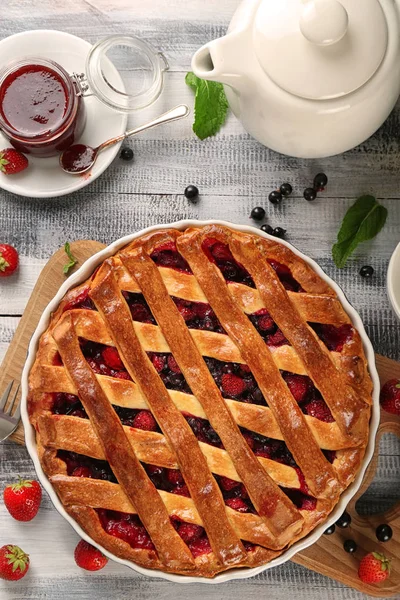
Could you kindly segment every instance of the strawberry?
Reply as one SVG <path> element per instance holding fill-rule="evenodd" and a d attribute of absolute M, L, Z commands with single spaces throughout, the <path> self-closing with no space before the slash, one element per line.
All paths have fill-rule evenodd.
<path fill-rule="evenodd" d="M 269 336 L 268 339 L 267 344 L 270 346 L 280 346 L 284 344 L 287 344 L 288 342 L 281 330 L 278 329 L 274 334 Z"/>
<path fill-rule="evenodd" d="M 13 148 L 7 148 L 0 151 L 0 170 L 6 175 L 19 173 L 27 168 L 29 163 L 27 157 L 18 151 Z"/>
<path fill-rule="evenodd" d="M 195 540 L 189 543 L 189 547 L 194 557 L 195 558 L 201 555 L 210 553 L 212 550 L 211 546 L 207 537 L 202 537 L 200 538 Z"/>
<path fill-rule="evenodd" d="M 219 480 L 220 485 L 224 491 L 230 491 L 240 485 L 240 482 L 231 479 L 224 476 L 221 476 Z"/>
<path fill-rule="evenodd" d="M 106 365 L 111 368 L 116 370 L 120 370 L 125 368 L 117 349 L 111 346 L 105 348 L 102 352 L 102 357 Z"/>
<path fill-rule="evenodd" d="M 400 380 L 393 379 L 386 382 L 381 391 L 380 398 L 380 402 L 383 409 L 388 412 L 393 414 L 400 415 Z"/>
<path fill-rule="evenodd" d="M 178 529 L 178 533 L 185 543 L 193 542 L 198 539 L 203 535 L 204 531 L 203 527 L 198 525 L 184 522 L 180 525 Z"/>
<path fill-rule="evenodd" d="M 177 374 L 181 373 L 179 366 L 176 361 L 172 354 L 170 354 L 167 360 L 169 369 L 174 373 L 178 373 Z"/>
<path fill-rule="evenodd" d="M 5 505 L 12 517 L 19 521 L 31 521 L 36 515 L 40 506 L 42 495 L 42 491 L 38 482 L 33 480 L 23 480 L 20 476 L 18 482 L 8 486 L 4 489 L 3 496 Z"/>
<path fill-rule="evenodd" d="M 73 470 L 72 475 L 74 477 L 81 477 L 92 478 L 92 472 L 89 467 L 85 466 L 81 466 L 77 467 Z"/>
<path fill-rule="evenodd" d="M 174 486 L 180 486 L 185 484 L 185 482 L 182 475 L 180 471 L 176 469 L 169 469 L 167 473 L 167 478 L 169 482 L 170 483 Z"/>
<path fill-rule="evenodd" d="M 260 316 L 257 323 L 258 327 L 261 331 L 271 331 L 274 329 L 275 325 L 274 321 L 270 315 L 264 315 Z"/>
<path fill-rule="evenodd" d="M 164 355 L 154 354 L 151 359 L 154 367 L 158 373 L 162 372 L 165 366 L 165 359 Z"/>
<path fill-rule="evenodd" d="M 249 507 L 248 506 L 242 499 L 238 497 L 233 497 L 235 498 L 231 498 L 225 499 L 225 504 L 231 508 L 239 512 L 244 513 L 249 511 Z"/>
<path fill-rule="evenodd" d="M 324 422 L 334 422 L 334 419 L 329 408 L 325 402 L 321 399 L 315 399 L 306 404 L 305 408 L 306 414 L 307 414 Z"/>
<path fill-rule="evenodd" d="M 15 581 L 20 579 L 25 576 L 29 568 L 29 555 L 25 554 L 18 546 L 12 545 L 6 545 L 0 548 L 0 578 L 6 580 Z"/>
<path fill-rule="evenodd" d="M 15 248 L 7 244 L 0 244 L 0 277 L 6 277 L 12 275 L 17 268 L 18 267 L 19 259 L 17 251 Z"/>
<path fill-rule="evenodd" d="M 283 376 L 290 391 L 297 402 L 300 403 L 305 400 L 310 389 L 310 382 L 308 378 L 304 376 L 293 374 L 287 374 Z"/>
<path fill-rule="evenodd" d="M 96 571 L 101 569 L 107 564 L 108 560 L 99 550 L 87 542 L 83 540 L 81 540 L 76 547 L 74 553 L 74 557 L 77 565 L 82 568 L 89 571 Z"/>
<path fill-rule="evenodd" d="M 228 245 L 218 242 L 216 242 L 212 247 L 211 252 L 213 257 L 217 260 L 224 260 L 231 261 L 233 258 L 230 250 L 228 246 Z"/>
<path fill-rule="evenodd" d="M 157 423 L 153 416 L 151 412 L 146 410 L 142 410 L 134 417 L 133 422 L 133 427 L 147 431 L 157 431 Z"/>
<path fill-rule="evenodd" d="M 246 388 L 246 384 L 242 378 L 234 374 L 230 373 L 225 373 L 222 375 L 221 384 L 222 390 L 226 395 L 231 396 L 238 396 L 244 392 Z"/>
<path fill-rule="evenodd" d="M 386 558 L 383 554 L 372 552 L 363 557 L 360 563 L 358 573 L 359 578 L 365 583 L 378 583 L 388 579 L 390 572 L 390 560 Z"/>

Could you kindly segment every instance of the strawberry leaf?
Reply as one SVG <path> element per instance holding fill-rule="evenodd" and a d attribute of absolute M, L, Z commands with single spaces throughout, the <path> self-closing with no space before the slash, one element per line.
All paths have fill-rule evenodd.
<path fill-rule="evenodd" d="M 195 102 L 194 111 L 195 117 L 193 125 L 193 130 L 198 137 L 202 140 L 217 133 L 221 127 L 225 123 L 228 107 L 228 103 L 223 86 L 221 83 L 200 79 L 193 72 L 188 72 L 185 79 L 186 84 L 194 90 L 195 94 Z"/>
<path fill-rule="evenodd" d="M 63 272 L 64 274 L 68 274 L 69 270 L 76 264 L 77 264 L 78 260 L 73 256 L 71 251 L 69 242 L 66 242 L 64 246 L 64 250 L 67 255 L 69 259 L 69 262 L 65 264 L 63 268 Z"/>
<path fill-rule="evenodd" d="M 400 382 L 396 384 L 395 387 L 398 389 L 400 389 Z"/>
<path fill-rule="evenodd" d="M 358 198 L 354 204 L 347 212 L 344 218 L 340 229 L 338 233 L 337 240 L 332 249 L 333 258 L 337 267 L 342 268 L 349 257 L 360 243 L 374 238 L 381 230 L 385 224 L 388 212 L 386 208 L 379 204 L 375 198 L 369 195 Z"/>

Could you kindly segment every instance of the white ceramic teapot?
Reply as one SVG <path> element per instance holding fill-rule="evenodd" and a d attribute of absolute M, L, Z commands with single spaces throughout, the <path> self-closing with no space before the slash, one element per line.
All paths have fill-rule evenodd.
<path fill-rule="evenodd" d="M 315 158 L 339 154 L 356 146 L 372 135 L 388 117 L 400 94 L 400 0 L 244 0 L 233 17 L 227 35 L 209 43 L 196 52 L 192 60 L 192 69 L 199 78 L 223 83 L 232 110 L 248 132 L 260 142 L 274 150 L 288 155 L 305 158 Z"/>

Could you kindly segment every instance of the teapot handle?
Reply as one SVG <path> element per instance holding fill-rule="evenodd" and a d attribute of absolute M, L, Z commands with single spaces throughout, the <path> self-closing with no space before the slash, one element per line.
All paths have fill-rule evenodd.
<path fill-rule="evenodd" d="M 192 69 L 196 76 L 202 79 L 220 82 L 229 86 L 238 91 L 245 90 L 247 77 L 238 70 L 241 61 L 238 55 L 238 49 L 241 45 L 237 43 L 236 34 L 233 32 L 225 36 L 217 39 L 206 44 L 194 53 L 191 64 Z"/>

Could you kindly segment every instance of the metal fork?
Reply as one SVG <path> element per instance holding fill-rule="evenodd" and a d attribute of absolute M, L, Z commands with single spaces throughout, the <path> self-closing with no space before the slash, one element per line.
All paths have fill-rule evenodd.
<path fill-rule="evenodd" d="M 17 407 L 13 416 L 11 415 L 20 386 L 18 384 L 15 390 L 7 411 L 4 410 L 8 399 L 11 395 L 11 391 L 14 381 L 12 380 L 8 385 L 0 400 L 0 442 L 8 438 L 17 428 L 20 420 L 20 405 Z"/>

